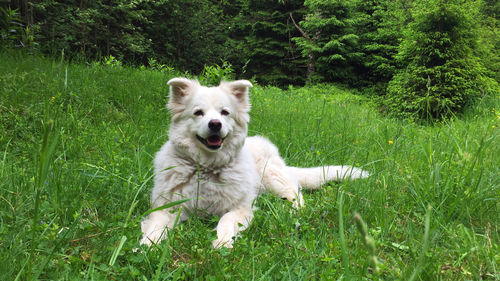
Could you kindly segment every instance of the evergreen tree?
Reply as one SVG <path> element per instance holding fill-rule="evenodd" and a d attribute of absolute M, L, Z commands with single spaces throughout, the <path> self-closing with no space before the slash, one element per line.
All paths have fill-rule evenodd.
<path fill-rule="evenodd" d="M 400 47 L 398 56 L 402 63 L 408 67 L 399 72 L 389 83 L 387 104 L 390 110 L 399 114 L 424 119 L 440 119 L 461 111 L 483 93 L 496 86 L 494 82 L 485 77 L 484 68 L 480 64 L 478 58 L 474 56 L 474 51 L 477 47 L 477 27 L 475 19 L 478 15 L 477 2 L 461 0 L 421 0 L 415 9 L 414 16 L 415 20 L 405 32 L 403 41 Z"/>
<path fill-rule="evenodd" d="M 480 57 L 483 64 L 489 71 L 489 76 L 493 77 L 496 81 L 500 83 L 500 1 L 496 0 L 483 0 L 481 4 L 481 11 L 482 15 L 479 20 L 480 22 L 479 36 L 480 36 L 478 47 L 476 54 Z"/>
<path fill-rule="evenodd" d="M 176 1 L 164 0 L 158 1 L 148 1 L 143 4 L 148 13 L 148 19 L 151 23 L 145 27 L 146 33 L 152 44 L 152 52 L 157 60 L 180 69 L 198 73 L 202 70 L 204 65 L 210 65 L 218 63 L 227 58 L 231 50 L 225 45 L 229 32 L 230 25 L 225 20 L 222 7 L 219 2 L 208 0 L 178 0 Z"/>
<path fill-rule="evenodd" d="M 359 36 L 356 33 L 355 26 L 358 22 L 359 18 L 355 10 L 356 4 L 356 0 L 307 0 L 303 3 L 308 8 L 308 13 L 300 24 L 304 32 L 307 36 L 293 38 L 303 53 L 303 57 L 309 59 L 309 64 L 314 64 L 315 73 L 309 79 L 315 81 L 322 81 L 346 83 L 352 85 L 358 85 L 359 79 L 354 75 L 356 66 L 360 64 L 363 56 L 358 45 Z"/>
<path fill-rule="evenodd" d="M 248 77 L 253 77 L 261 83 L 282 86 L 290 84 L 305 84 L 305 63 L 291 38 L 299 34 L 290 21 L 290 13 L 299 18 L 302 16 L 302 0 L 281 1 L 271 0 L 250 0 L 244 2 L 239 16 L 234 21 L 234 27 L 231 34 L 231 42 L 234 52 L 228 59 Z"/>
<path fill-rule="evenodd" d="M 390 80 L 397 70 L 397 65 L 394 58 L 397 53 L 398 46 L 401 38 L 401 32 L 403 28 L 404 18 L 401 1 L 381 0 L 371 0 L 369 1 L 360 1 L 358 8 L 360 18 L 356 33 L 360 36 L 359 41 L 360 50 L 363 54 L 361 65 L 357 66 L 356 73 L 367 85 L 378 84 L 382 87 Z"/>
<path fill-rule="evenodd" d="M 98 59 L 102 56 L 110 55 L 133 62 L 137 60 L 144 60 L 149 47 L 149 42 L 145 36 L 141 26 L 148 22 L 144 16 L 145 11 L 139 7 L 141 0 L 95 1 L 57 1 L 44 0 L 30 3 L 33 10 L 34 28 L 37 35 L 36 39 L 40 44 L 42 51 L 49 53 L 58 53 L 64 50 L 67 54 L 80 55 L 84 57 Z"/>

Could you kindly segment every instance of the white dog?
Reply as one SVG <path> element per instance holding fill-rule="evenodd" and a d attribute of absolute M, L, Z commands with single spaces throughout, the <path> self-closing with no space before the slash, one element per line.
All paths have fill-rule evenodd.
<path fill-rule="evenodd" d="M 249 120 L 249 88 L 253 86 L 249 81 L 241 80 L 230 82 L 223 82 L 217 87 L 203 87 L 196 81 L 183 78 L 174 78 L 169 81 L 170 95 L 167 107 L 172 115 L 168 140 L 155 156 L 155 181 L 151 196 L 151 208 L 157 208 L 174 201 L 188 198 L 192 199 L 174 207 L 153 212 L 142 224 L 143 237 L 139 243 L 150 245 L 167 237 L 166 229 L 173 227 L 177 217 L 179 221 L 187 219 L 189 211 L 200 210 L 207 214 L 219 215 L 220 219 L 216 228 L 218 238 L 212 242 L 214 247 L 232 247 L 233 237 L 248 226 L 253 217 L 252 204 L 260 192 L 266 189 L 277 195 L 292 202 L 295 208 L 303 205 L 301 188 L 314 189 L 329 181 L 337 181 L 346 178 L 367 178 L 368 173 L 360 169 L 348 166 L 330 166 L 311 168 L 288 167 L 280 156 L 276 147 L 267 139 L 259 136 L 247 137 L 247 127 Z M 180 209 L 180 216 L 174 211 Z"/>

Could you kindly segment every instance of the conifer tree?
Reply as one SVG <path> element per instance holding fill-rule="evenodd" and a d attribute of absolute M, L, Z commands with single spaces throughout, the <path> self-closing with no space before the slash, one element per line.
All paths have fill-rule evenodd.
<path fill-rule="evenodd" d="M 474 56 L 474 51 L 477 47 L 477 26 L 474 20 L 478 14 L 477 2 L 468 0 L 419 0 L 415 8 L 414 17 L 415 21 L 411 23 L 405 32 L 403 41 L 400 47 L 398 57 L 405 66 L 391 81 L 388 86 L 387 103 L 389 110 L 400 115 L 414 118 L 432 120 L 450 116 L 461 111 L 468 105 L 472 103 L 481 95 L 496 87 L 495 82 L 485 76 L 484 67 L 479 63 L 479 59 Z"/>
<path fill-rule="evenodd" d="M 390 80 L 397 70 L 397 65 L 394 58 L 397 53 L 399 43 L 404 22 L 404 14 L 401 13 L 402 5 L 401 1 L 381 0 L 371 0 L 367 1 L 360 1 L 358 8 L 360 20 L 356 30 L 359 37 L 359 42 L 360 50 L 363 54 L 361 65 L 357 66 L 356 73 L 367 85 L 378 84 L 382 87 Z"/>
<path fill-rule="evenodd" d="M 225 22 L 221 5 L 214 4 L 212 0 L 178 0 L 174 1 L 166 0 L 158 0 L 156 1 L 146 1 L 142 4 L 148 12 L 147 17 L 151 23 L 144 28 L 147 35 L 151 40 L 153 56 L 161 63 L 165 63 L 176 68 L 196 73 L 200 73 L 204 65 L 219 64 L 221 60 L 225 59 L 229 52 L 225 45 L 229 32 L 229 25 Z"/>
<path fill-rule="evenodd" d="M 273 0 L 250 0 L 244 2 L 239 16 L 235 20 L 231 35 L 234 52 L 229 59 L 247 77 L 253 77 L 261 83 L 282 86 L 290 84 L 305 84 L 305 63 L 291 38 L 299 35 L 289 18 L 291 13 L 300 18 L 302 14 L 302 0 L 277 1 Z"/>
<path fill-rule="evenodd" d="M 359 38 L 354 27 L 359 19 L 355 11 L 356 1 L 352 0 L 306 0 L 303 5 L 308 9 L 308 13 L 300 25 L 307 37 L 303 36 L 294 38 L 302 52 L 304 58 L 313 59 L 308 63 L 313 63 L 316 72 L 309 79 L 318 81 L 338 82 L 353 85 L 357 84 L 358 78 L 353 75 L 355 66 L 361 61 L 362 54 L 359 50 L 358 42 Z"/>
<path fill-rule="evenodd" d="M 141 1 L 137 0 L 100 1 L 77 1 L 73 0 L 59 1 L 42 0 L 29 3 L 33 8 L 32 15 L 34 19 L 33 28 L 36 34 L 36 39 L 40 44 L 42 51 L 48 53 L 60 53 L 63 49 L 66 54 L 77 55 L 87 58 L 98 59 L 102 56 L 112 55 L 119 58 L 134 61 L 143 59 L 149 49 L 149 42 L 144 34 L 142 25 L 148 22 L 144 16 L 145 12 L 140 6 Z"/>
<path fill-rule="evenodd" d="M 481 61 L 488 70 L 489 72 L 489 76 L 493 77 L 496 81 L 500 83 L 500 1 L 496 0 L 483 0 L 481 4 L 481 9 L 480 28 L 479 32 L 480 40 L 478 45 L 479 49 L 475 51 L 481 59 Z"/>

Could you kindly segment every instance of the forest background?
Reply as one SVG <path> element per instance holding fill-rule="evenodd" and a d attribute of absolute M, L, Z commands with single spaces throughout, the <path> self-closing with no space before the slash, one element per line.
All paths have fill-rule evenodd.
<path fill-rule="evenodd" d="M 497 90 L 500 77 L 500 42 L 499 19 L 500 3 L 495 0 L 419 0 L 322 1 L 315 0 L 177 0 L 63 1 L 42 0 L 38 1 L 17 0 L 0 2 L 3 10 L 3 46 L 8 36 L 17 35 L 21 40 L 9 40 L 15 45 L 29 45 L 44 53 L 58 56 L 63 52 L 68 58 L 87 61 L 111 58 L 129 65 L 146 65 L 198 74 L 208 70 L 218 71 L 229 78 L 245 78 L 267 85 L 282 87 L 324 82 L 348 85 L 382 97 L 382 110 L 402 116 L 423 119 L 447 117 L 461 111 L 480 97 Z M 16 9 L 9 19 L 7 8 Z"/>

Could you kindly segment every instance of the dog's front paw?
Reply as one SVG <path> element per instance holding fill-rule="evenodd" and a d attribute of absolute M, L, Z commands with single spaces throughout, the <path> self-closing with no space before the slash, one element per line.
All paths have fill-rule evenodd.
<path fill-rule="evenodd" d="M 156 244 L 165 239 L 166 239 L 165 229 L 163 230 L 159 230 L 148 233 L 145 233 L 140 241 L 141 246 L 142 245 L 151 246 L 152 244 Z"/>
<path fill-rule="evenodd" d="M 143 233 L 143 236 L 139 243 L 142 245 L 151 246 L 153 243 L 156 244 L 163 240 L 167 238 L 167 234 L 166 231 L 167 231 L 164 226 L 160 224 L 160 225 L 155 224 L 155 222 L 150 219 L 147 219 L 141 223 L 141 229 Z"/>
<path fill-rule="evenodd" d="M 303 207 L 304 205 L 304 201 L 302 196 L 303 195 L 299 193 L 299 195 L 295 198 L 292 200 L 292 207 L 296 210 L 297 210 Z"/>
<path fill-rule="evenodd" d="M 212 245 L 215 249 L 219 249 L 223 247 L 228 248 L 233 248 L 233 244 L 234 240 L 233 239 L 225 240 L 217 239 L 212 241 Z"/>

